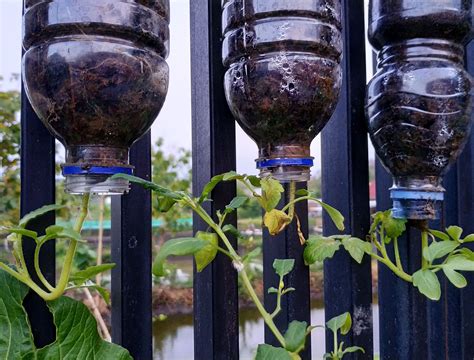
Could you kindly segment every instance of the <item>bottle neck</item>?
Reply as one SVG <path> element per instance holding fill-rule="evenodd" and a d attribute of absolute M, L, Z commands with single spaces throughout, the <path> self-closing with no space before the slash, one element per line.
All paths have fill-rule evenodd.
<path fill-rule="evenodd" d="M 383 48 L 378 55 L 379 67 L 381 67 L 403 61 L 418 60 L 426 59 L 452 62 L 464 65 L 464 48 L 461 44 L 451 41 L 437 39 L 421 38 L 406 41 L 390 45 Z"/>

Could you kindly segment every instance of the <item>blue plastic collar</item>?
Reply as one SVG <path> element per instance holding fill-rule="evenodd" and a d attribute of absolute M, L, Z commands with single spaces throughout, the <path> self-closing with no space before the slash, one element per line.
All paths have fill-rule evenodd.
<path fill-rule="evenodd" d="M 314 164 L 313 158 L 281 158 L 277 159 L 265 159 L 261 160 L 261 159 L 257 160 L 257 169 L 263 169 L 284 166 L 291 166 L 308 167 L 312 167 Z"/>
<path fill-rule="evenodd" d="M 440 201 L 444 201 L 444 192 L 438 192 L 420 191 L 416 190 L 396 189 L 391 189 L 391 199 L 398 200 L 423 200 Z"/>
<path fill-rule="evenodd" d="M 62 170 L 63 176 L 86 175 L 108 175 L 123 174 L 132 175 L 134 170 L 130 167 L 103 167 L 95 166 L 89 167 L 75 166 L 71 166 L 63 166 Z"/>

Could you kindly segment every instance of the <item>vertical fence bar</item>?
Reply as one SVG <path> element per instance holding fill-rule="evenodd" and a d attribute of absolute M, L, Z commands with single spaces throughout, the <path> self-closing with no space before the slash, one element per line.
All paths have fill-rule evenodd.
<path fill-rule="evenodd" d="M 55 144 L 54 139 L 45 128 L 33 110 L 22 85 L 21 100 L 21 203 L 20 207 L 22 216 L 42 206 L 55 203 Z M 27 310 L 36 346 L 41 347 L 54 341 L 56 337 L 56 332 L 52 316 L 43 300 L 31 291 L 24 301 L 24 305 Z M 40 267 L 47 280 L 51 283 L 55 283 L 55 242 L 51 241 L 44 245 L 40 257 Z M 28 228 L 42 234 L 45 228 L 55 223 L 55 213 L 49 213 L 31 222 Z M 31 274 L 35 274 L 34 267 L 34 255 L 35 245 L 33 240 L 25 239 L 23 249 L 26 262 Z M 35 276 L 34 280 L 39 284 L 39 280 Z"/>
<path fill-rule="evenodd" d="M 128 349 L 133 358 L 139 360 L 152 359 L 152 286 L 151 263 L 152 240 L 151 233 L 151 196 L 150 191 L 133 184 L 128 195 L 112 197 L 112 258 L 116 266 L 112 272 L 112 333 L 113 341 Z M 151 180 L 151 136 L 149 132 L 133 146 L 130 155 L 131 164 L 135 167 L 134 175 L 147 180 Z"/>
<path fill-rule="evenodd" d="M 474 211 L 474 131 L 469 142 L 461 157 L 458 166 L 458 174 L 459 224 L 464 230 L 466 234 L 474 233 L 474 223 L 473 219 Z M 474 359 L 474 341 L 472 335 L 474 332 L 474 307 L 472 302 L 474 298 L 474 273 L 465 273 L 469 286 L 462 290 L 461 304 L 462 322 L 461 326 L 462 346 L 462 359 Z M 466 47 L 467 68 L 471 75 L 474 75 L 474 40 Z"/>
<path fill-rule="evenodd" d="M 275 322 L 280 331 L 284 333 L 288 327 L 289 323 L 294 320 L 305 321 L 309 324 L 311 323 L 311 310 L 310 291 L 309 268 L 304 264 L 303 255 L 304 248 L 301 244 L 297 232 L 297 227 L 294 221 L 285 231 L 276 236 L 271 236 L 264 228 L 263 239 L 264 288 L 278 287 L 279 279 L 273 268 L 273 263 L 275 259 L 295 259 L 295 267 L 285 280 L 285 286 L 289 288 L 294 287 L 297 291 L 287 294 L 282 300 L 282 312 L 275 318 Z M 301 230 L 307 239 L 308 233 L 308 207 L 307 202 L 299 202 L 295 209 L 301 223 Z M 266 310 L 272 313 L 276 306 L 276 298 L 275 294 L 269 294 L 264 290 L 264 298 Z M 265 342 L 277 347 L 281 346 L 270 330 L 266 326 L 265 331 Z M 311 341 L 308 339 L 305 349 L 300 355 L 303 359 L 311 359 Z M 282 199 L 279 208 L 282 208 L 289 200 L 289 186 L 285 184 L 285 195 Z M 304 188 L 304 184 L 298 184 L 297 190 Z"/>
<path fill-rule="evenodd" d="M 343 84 L 340 101 L 332 120 L 323 132 L 322 142 L 323 164 L 322 180 L 324 201 L 339 209 L 346 218 L 346 233 L 362 238 L 367 235 L 370 223 L 369 195 L 368 146 L 364 111 L 366 75 L 364 21 L 364 0 L 343 0 L 344 37 Z M 364 348 L 366 352 L 364 356 L 358 354 L 356 358 L 373 359 L 371 260 L 366 257 L 362 265 L 356 264 L 346 252 L 340 250 L 332 260 L 326 262 L 324 270 L 325 284 L 325 307 L 327 320 L 348 311 L 353 316 L 354 330 L 344 340 L 346 346 L 358 345 Z M 324 235 L 332 235 L 339 232 L 325 214 L 324 219 Z M 332 349 L 332 338 L 327 334 L 327 349 Z"/>
<path fill-rule="evenodd" d="M 427 300 L 413 285 L 398 278 L 388 269 L 383 265 L 379 264 L 379 279 L 378 283 L 380 331 L 380 358 L 390 360 L 428 359 L 428 323 Z M 399 239 L 399 244 L 401 260 L 409 273 L 413 273 L 421 267 L 421 236 L 419 231 L 407 226 L 407 234 Z M 388 190 L 392 185 L 392 178 L 377 160 L 377 169 L 376 173 L 377 183 L 377 207 L 380 212 L 389 209 L 393 206 Z M 388 255 L 395 258 L 391 247 Z"/>
<path fill-rule="evenodd" d="M 462 337 L 458 334 L 461 322 L 461 294 L 460 290 L 451 285 L 444 275 L 438 276 L 441 283 L 442 296 L 439 302 L 428 301 L 428 337 L 429 359 L 433 360 L 440 359 L 462 359 Z M 441 220 L 430 224 L 431 228 L 443 230 L 448 226 L 453 225 L 458 223 L 458 169 L 455 165 L 446 176 L 443 181 L 443 185 L 446 190 L 446 194 L 442 212 Z"/>
<path fill-rule="evenodd" d="M 190 0 L 191 14 L 192 103 L 193 139 L 193 193 L 199 195 L 205 184 L 215 175 L 236 169 L 235 122 L 228 109 L 223 88 L 225 70 L 222 64 L 221 45 L 221 2 L 212 0 Z M 201 273 L 195 273 L 194 282 L 194 334 L 195 360 L 223 359 L 239 359 L 238 298 L 237 273 L 228 258 L 220 253 L 214 262 Z M 212 202 L 206 204 L 206 210 L 212 213 L 225 207 L 236 195 L 235 183 L 219 185 L 212 193 Z M 206 231 L 208 227 L 199 217 L 195 216 L 193 226 L 195 231 Z M 236 226 L 236 217 L 231 217 L 228 221 Z M 236 247 L 236 239 L 232 243 Z"/>

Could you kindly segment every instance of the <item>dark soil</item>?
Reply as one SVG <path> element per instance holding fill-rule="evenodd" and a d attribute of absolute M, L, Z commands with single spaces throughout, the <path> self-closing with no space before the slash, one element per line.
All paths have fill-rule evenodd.
<path fill-rule="evenodd" d="M 291 146 L 295 149 L 307 147 L 329 120 L 337 103 L 341 82 L 340 60 L 342 51 L 342 42 L 340 28 L 340 2 L 335 0 L 305 1 L 271 1 L 267 2 L 244 0 L 227 1 L 224 11 L 225 40 L 223 46 L 223 54 L 224 64 L 230 68 L 225 77 L 225 91 L 231 109 L 236 119 L 246 132 L 260 146 L 260 157 L 281 157 L 281 147 Z M 308 154 L 294 154 L 290 156 L 308 156 Z"/>

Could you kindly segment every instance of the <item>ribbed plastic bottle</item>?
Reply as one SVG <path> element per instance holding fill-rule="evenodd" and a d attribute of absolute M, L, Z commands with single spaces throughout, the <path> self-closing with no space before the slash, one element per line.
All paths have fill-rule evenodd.
<path fill-rule="evenodd" d="M 223 61 L 228 70 L 225 76 L 225 92 L 232 113 L 245 132 L 257 143 L 259 150 L 257 165 L 263 176 L 270 174 L 282 181 L 308 181 L 313 160 L 310 153 L 310 144 L 330 119 L 337 103 L 342 81 L 340 61 L 342 52 L 341 25 L 341 6 L 339 0 L 223 0 Z"/>
<path fill-rule="evenodd" d="M 442 178 L 461 153 L 469 137 L 471 127 L 472 97 L 472 80 L 464 66 L 464 43 L 470 37 L 472 2 L 456 0 L 423 1 L 417 0 L 370 0 L 369 39 L 378 53 L 378 72 L 368 86 L 367 109 L 370 136 L 381 161 L 394 178 L 394 185 L 391 190 L 394 217 L 418 220 L 435 219 L 439 217 L 440 205 L 444 198 Z"/>
<path fill-rule="evenodd" d="M 167 94 L 169 69 L 166 60 L 169 50 L 169 0 L 27 0 L 25 6 L 23 43 L 25 52 L 23 59 L 23 79 L 28 97 L 36 113 L 53 135 L 66 146 L 66 163 L 61 167 L 66 178 L 66 191 L 78 194 L 82 193 L 121 194 L 129 189 L 128 181 L 108 179 L 112 175 L 119 173 L 132 174 L 132 168 L 129 164 L 129 149 L 133 143 L 146 133 L 160 112 Z"/>

